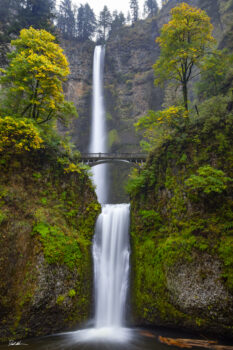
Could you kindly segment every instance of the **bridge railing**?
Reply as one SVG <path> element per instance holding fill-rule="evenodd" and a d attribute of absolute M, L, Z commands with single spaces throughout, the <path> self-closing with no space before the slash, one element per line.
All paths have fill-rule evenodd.
<path fill-rule="evenodd" d="M 147 158 L 147 154 L 141 153 L 104 153 L 98 152 L 100 153 L 81 153 L 80 158 L 84 160 L 93 159 L 126 159 L 139 159 L 144 160 Z"/>

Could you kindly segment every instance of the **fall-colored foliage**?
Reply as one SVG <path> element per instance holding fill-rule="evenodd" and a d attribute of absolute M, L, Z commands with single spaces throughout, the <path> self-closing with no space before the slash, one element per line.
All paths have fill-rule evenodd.
<path fill-rule="evenodd" d="M 167 80 L 174 79 L 178 81 L 182 86 L 185 109 L 188 109 L 188 96 L 187 85 L 189 80 L 193 78 L 192 74 L 194 65 L 200 67 L 200 63 L 206 52 L 206 49 L 210 47 L 214 40 L 211 34 L 213 28 L 205 11 L 191 6 L 185 3 L 182 3 L 171 10 L 171 20 L 162 27 L 161 34 L 155 41 L 160 44 L 161 53 L 159 58 L 154 65 L 155 78 L 155 84 L 161 83 Z"/>
<path fill-rule="evenodd" d="M 65 80 L 70 71 L 67 60 L 62 49 L 55 41 L 55 37 L 44 30 L 37 30 L 31 27 L 30 28 L 21 30 L 19 38 L 11 42 L 15 49 L 9 56 L 10 62 L 9 67 L 4 71 L 0 81 L 5 87 L 4 91 L 5 93 L 2 110 L 3 116 L 8 114 L 24 117 L 32 118 L 39 124 L 49 120 L 54 117 L 63 119 L 65 115 L 76 114 L 76 111 L 72 103 L 65 101 L 62 84 Z"/>
<path fill-rule="evenodd" d="M 43 141 L 40 136 L 38 131 L 34 125 L 26 119 L 15 119 L 11 117 L 7 117 L 3 118 L 0 117 L 0 152 L 11 153 L 11 152 L 16 153 L 21 153 L 25 151 L 29 151 L 39 149 L 43 146 Z"/>

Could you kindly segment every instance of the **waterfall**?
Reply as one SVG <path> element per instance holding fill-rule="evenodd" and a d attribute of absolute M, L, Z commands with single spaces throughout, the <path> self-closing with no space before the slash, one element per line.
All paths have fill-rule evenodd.
<path fill-rule="evenodd" d="M 93 249 L 95 296 L 95 309 L 94 328 L 79 331 L 74 333 L 77 341 L 86 342 L 99 339 L 111 341 L 122 342 L 128 341 L 132 335 L 128 329 L 123 327 L 124 323 L 129 274 L 129 257 L 130 253 L 128 232 L 129 226 L 130 208 L 130 204 L 106 204 L 107 194 L 107 178 L 106 165 L 95 165 L 93 172 L 93 180 L 96 186 L 97 197 L 102 206 L 102 211 L 97 220 L 93 244 Z M 104 107 L 103 88 L 104 47 L 96 46 L 94 54 L 93 71 L 93 105 L 90 152 L 97 153 L 107 151 Z"/>
<path fill-rule="evenodd" d="M 107 205 L 103 206 L 102 211 L 97 221 L 93 247 L 94 269 L 96 302 L 95 317 L 95 325 L 97 328 L 104 327 L 121 327 L 124 319 L 128 282 L 129 262 L 129 241 L 128 237 L 129 219 L 129 204 L 118 204 L 116 205 Z"/>
<path fill-rule="evenodd" d="M 95 327 L 99 329 L 105 327 L 121 327 L 123 323 L 124 317 L 128 282 L 129 260 L 129 241 L 128 237 L 129 217 L 129 204 L 120 204 L 116 205 L 106 204 L 107 192 L 107 178 L 106 165 L 96 165 L 93 171 L 93 179 L 96 186 L 96 190 L 98 199 L 102 205 L 102 212 L 97 220 L 93 246 L 94 273 L 95 285 Z M 101 152 L 106 152 L 106 132 L 104 107 L 103 84 L 104 60 L 105 50 L 103 46 L 96 46 L 94 54 L 93 67 L 93 84 L 92 127 L 90 151 L 94 153 Z"/>
<path fill-rule="evenodd" d="M 106 134 L 105 115 L 104 107 L 103 84 L 103 76 L 104 64 L 105 48 L 102 46 L 96 46 L 94 53 L 93 66 L 93 88 L 92 111 L 91 140 L 89 151 L 92 153 L 103 153 L 107 152 Z M 107 173 L 106 175 L 107 168 L 107 164 L 104 164 L 93 167 L 93 181 L 96 186 L 96 191 L 99 203 L 106 203 L 107 199 Z"/>

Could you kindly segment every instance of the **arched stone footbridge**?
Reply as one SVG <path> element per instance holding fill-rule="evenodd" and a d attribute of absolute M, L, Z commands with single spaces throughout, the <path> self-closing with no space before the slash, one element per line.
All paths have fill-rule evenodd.
<path fill-rule="evenodd" d="M 141 164 L 145 162 L 147 157 L 147 154 L 137 153 L 82 153 L 80 156 L 80 161 L 90 166 L 94 166 L 100 164 L 112 162 L 123 162 L 132 163 L 139 166 Z"/>

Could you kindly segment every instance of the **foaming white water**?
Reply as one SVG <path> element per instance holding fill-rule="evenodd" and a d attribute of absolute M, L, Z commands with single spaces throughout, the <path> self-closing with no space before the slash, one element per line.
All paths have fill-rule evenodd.
<path fill-rule="evenodd" d="M 92 112 L 91 141 L 89 151 L 92 153 L 107 153 L 106 135 L 105 114 L 104 105 L 103 82 L 104 58 L 105 54 L 105 50 L 104 46 L 96 46 L 94 53 L 93 66 L 93 91 Z M 107 199 L 107 175 L 106 177 L 107 166 L 106 164 L 102 164 L 93 167 L 93 181 L 96 186 L 96 191 L 98 199 L 100 203 L 106 203 Z"/>
<path fill-rule="evenodd" d="M 121 343 L 125 343 L 131 340 L 133 334 L 132 330 L 128 328 L 118 327 L 104 327 L 100 328 L 93 328 L 81 330 L 74 332 L 69 333 L 74 337 L 75 342 L 86 343 L 92 342 Z"/>
<path fill-rule="evenodd" d="M 95 282 L 95 301 L 96 305 L 95 318 L 95 325 L 97 328 L 106 327 L 122 327 L 125 316 L 125 309 L 128 285 L 129 265 L 129 244 L 128 233 L 130 208 L 129 204 L 121 204 L 111 205 L 110 204 L 102 206 L 102 212 L 99 216 L 97 221 L 93 247 L 94 270 Z"/>

